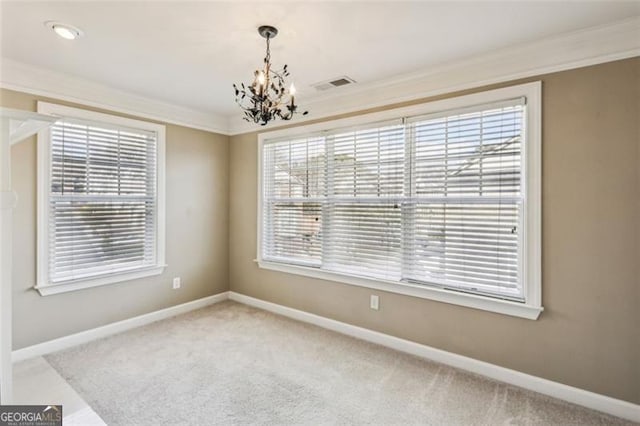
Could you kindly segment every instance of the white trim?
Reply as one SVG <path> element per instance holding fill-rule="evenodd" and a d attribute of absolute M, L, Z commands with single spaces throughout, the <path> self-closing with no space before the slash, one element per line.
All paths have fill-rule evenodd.
<path fill-rule="evenodd" d="M 91 111 L 86 109 L 66 106 L 42 101 L 37 101 L 37 112 L 55 117 L 67 118 L 67 117 L 108 123 L 120 126 L 157 132 L 164 132 L 165 128 L 164 125 L 136 119 L 128 118 L 110 114 Z"/>
<path fill-rule="evenodd" d="M 0 191 L 0 210 L 6 210 L 15 208 L 17 204 L 17 194 L 12 189 L 8 191 Z"/>
<path fill-rule="evenodd" d="M 346 335 L 447 365 L 569 402 L 636 422 L 640 421 L 640 405 L 577 388 L 443 350 L 331 319 L 231 291 L 221 293 L 170 307 L 114 323 L 70 335 L 13 351 L 12 362 L 18 362 L 62 350 L 142 326 L 217 303 L 228 299 L 337 332 Z"/>
<path fill-rule="evenodd" d="M 134 116 L 227 135 L 228 131 L 228 118 L 210 111 L 201 111 L 131 93 L 71 75 L 65 74 L 24 63 L 9 58 L 1 57 L 0 87 L 8 89 L 68 102 Z"/>
<path fill-rule="evenodd" d="M 1 115 L 0 120 L 0 194 L 2 194 L 2 203 L 0 211 L 0 404 L 8 404 L 12 403 L 13 375 L 11 361 L 12 339 L 13 284 L 12 271 L 12 241 L 13 229 L 12 225 L 13 211 L 15 204 L 15 193 L 12 189 L 11 178 L 11 145 L 10 141 L 11 131 L 10 119 Z"/>
<path fill-rule="evenodd" d="M 47 296 L 106 285 L 138 279 L 162 274 L 166 266 L 165 264 L 157 267 L 143 268 L 124 273 L 116 273 L 108 275 L 101 275 L 95 278 L 81 280 L 49 285 L 37 285 L 33 287 L 43 296 Z"/>
<path fill-rule="evenodd" d="M 228 299 L 228 291 L 220 293 L 148 313 L 138 316 L 84 331 L 13 351 L 12 356 L 12 362 L 17 362 L 36 357 L 41 356 L 112 335 L 168 318 L 202 308 Z"/>
<path fill-rule="evenodd" d="M 0 107 L 0 116 L 4 119 L 9 118 L 10 140 L 12 145 L 18 143 L 35 134 L 43 128 L 51 125 L 58 119 L 56 117 L 33 112 L 15 109 Z"/>
<path fill-rule="evenodd" d="M 474 88 L 619 60 L 640 55 L 640 16 L 612 23 L 583 29 L 524 44 L 518 45 L 439 65 L 423 70 L 369 83 L 359 83 L 304 98 L 304 91 L 299 91 L 297 97 L 302 108 L 309 111 L 308 116 L 297 116 L 289 125 L 391 105 Z M 238 113 L 229 119 L 228 134 L 233 135 L 261 130 L 255 126 L 242 120 L 242 116 Z M 282 126 L 283 122 L 276 122 L 266 125 L 267 129 Z"/>
<path fill-rule="evenodd" d="M 393 120 L 408 117 L 433 114 L 461 108 L 473 108 L 474 106 L 523 97 L 527 97 L 527 102 L 541 102 L 541 81 L 535 81 L 469 94 L 402 107 L 394 108 L 376 112 L 316 123 L 267 131 L 258 134 L 258 141 L 274 140 L 282 138 L 321 132 L 332 129 L 345 128 L 373 123 Z M 531 137 L 540 137 L 539 133 Z"/>
<path fill-rule="evenodd" d="M 257 217 L 257 261 L 260 267 L 268 269 L 370 288 L 443 302 L 535 320 L 543 310 L 541 303 L 541 185 L 541 82 L 538 81 L 415 105 L 329 121 L 266 132 L 258 134 Z M 402 118 L 419 116 L 487 104 L 521 97 L 526 98 L 527 123 L 524 131 L 526 152 L 523 158 L 526 177 L 523 187 L 525 209 L 524 213 L 526 228 L 520 227 L 523 231 L 525 243 L 520 247 L 523 269 L 525 302 L 521 303 L 503 300 L 479 295 L 432 287 L 357 277 L 308 267 L 285 264 L 265 260 L 262 255 L 263 211 L 262 163 L 264 145 L 267 141 L 313 134 L 332 129 L 356 126 Z"/>
<path fill-rule="evenodd" d="M 438 65 L 422 70 L 368 83 L 360 83 L 305 98 L 304 91 L 298 93 L 300 104 L 311 113 L 306 116 L 296 118 L 287 125 L 404 102 L 504 82 L 634 57 L 640 55 L 640 17 L 632 17 L 616 22 L 587 28 Z M 130 93 L 77 77 L 45 69 L 3 57 L 1 61 L 0 87 L 122 113 L 227 135 L 235 135 L 259 130 L 256 126 L 243 121 L 241 114 L 226 116 L 209 111 L 198 110 Z M 266 126 L 272 128 L 285 124 L 279 122 Z"/>
<path fill-rule="evenodd" d="M 351 285 L 436 301 L 513 316 L 533 320 L 538 318 L 543 308 L 512 301 L 499 299 L 475 294 L 452 291 L 430 286 L 422 286 L 410 283 L 387 281 L 379 279 L 372 279 L 331 272 L 309 267 L 290 265 L 265 261 L 258 262 L 260 268 Z"/>
<path fill-rule="evenodd" d="M 39 101 L 37 101 L 37 112 L 53 116 L 74 118 L 107 123 L 125 127 L 150 131 L 156 134 L 157 153 L 156 192 L 156 265 L 129 271 L 117 271 L 111 274 L 107 274 L 85 279 L 80 279 L 58 284 L 51 284 L 49 278 L 49 243 L 50 151 L 50 128 L 48 127 L 38 133 L 37 142 L 37 279 L 35 287 L 42 296 L 50 295 L 110 284 L 161 274 L 166 266 L 165 262 L 166 224 L 165 214 L 166 134 L 166 129 L 164 125 L 71 107 Z"/>
<path fill-rule="evenodd" d="M 542 236 L 541 217 L 542 207 L 542 191 L 541 187 L 542 173 L 542 84 L 539 84 L 528 91 L 526 111 L 527 117 L 525 121 L 525 151 L 523 166 L 526 176 L 523 180 L 525 199 L 525 211 L 519 228 L 524 229 L 525 243 L 522 248 L 523 272 L 525 287 L 526 301 L 533 306 L 542 306 L 542 279 L 541 275 L 542 267 L 541 258 Z"/>
<path fill-rule="evenodd" d="M 640 421 L 640 405 L 617 399 L 556 382 L 450 352 L 367 329 L 295 309 L 230 291 L 228 299 L 337 332 L 396 350 L 467 371 L 582 406 L 633 421 Z"/>

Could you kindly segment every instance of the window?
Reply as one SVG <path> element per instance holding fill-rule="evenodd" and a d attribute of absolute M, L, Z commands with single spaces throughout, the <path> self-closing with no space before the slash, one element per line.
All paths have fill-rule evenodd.
<path fill-rule="evenodd" d="M 307 275 L 536 319 L 540 312 L 539 253 L 539 232 L 540 198 L 539 83 L 533 83 L 367 116 L 261 135 L 261 180 L 258 259 L 262 267 Z M 393 115 L 400 118 L 379 121 Z"/>
<path fill-rule="evenodd" d="M 36 288 L 45 295 L 160 274 L 164 266 L 164 126 L 155 124 L 46 103 L 39 102 L 37 111 L 60 116 L 56 123 L 38 136 L 39 199 L 38 204 L 38 283 Z"/>

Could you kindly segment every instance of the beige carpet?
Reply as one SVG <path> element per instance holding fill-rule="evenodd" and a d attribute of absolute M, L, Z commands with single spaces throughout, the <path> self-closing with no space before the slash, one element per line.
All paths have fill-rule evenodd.
<path fill-rule="evenodd" d="M 47 356 L 48 361 L 109 425 L 312 424 L 389 424 L 480 425 L 521 424 L 570 425 L 628 424 L 618 419 L 352 338 L 232 302 L 224 302 L 207 308 Z"/>

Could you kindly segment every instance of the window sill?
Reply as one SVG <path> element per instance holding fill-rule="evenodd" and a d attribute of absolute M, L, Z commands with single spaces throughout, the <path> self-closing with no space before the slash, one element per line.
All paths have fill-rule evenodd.
<path fill-rule="evenodd" d="M 85 289 L 100 286 L 138 279 L 146 277 L 158 275 L 163 272 L 166 265 L 161 265 L 142 269 L 137 269 L 129 271 L 100 276 L 92 278 L 75 280 L 57 284 L 40 285 L 33 287 L 39 292 L 41 296 L 46 296 Z"/>
<path fill-rule="evenodd" d="M 282 264 L 274 262 L 256 260 L 260 268 L 299 275 L 384 291 L 399 294 L 427 299 L 457 305 L 523 318 L 532 320 L 536 320 L 544 308 L 540 306 L 535 306 L 522 303 L 437 288 L 404 283 L 357 277 L 338 273 L 329 272 L 307 267 Z"/>

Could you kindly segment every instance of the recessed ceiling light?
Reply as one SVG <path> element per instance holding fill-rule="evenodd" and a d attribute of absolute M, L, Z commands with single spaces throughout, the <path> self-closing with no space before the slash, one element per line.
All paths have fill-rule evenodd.
<path fill-rule="evenodd" d="M 83 31 L 78 28 L 71 25 L 65 24 L 60 22 L 52 21 L 48 21 L 43 24 L 52 30 L 59 36 L 65 39 L 72 40 L 82 36 L 84 34 Z"/>

